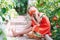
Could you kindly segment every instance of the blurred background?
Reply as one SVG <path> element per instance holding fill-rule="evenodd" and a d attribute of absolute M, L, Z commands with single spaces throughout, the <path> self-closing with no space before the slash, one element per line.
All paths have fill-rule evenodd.
<path fill-rule="evenodd" d="M 42 12 L 46 14 L 49 18 L 51 24 L 51 28 L 52 36 L 51 37 L 55 40 L 60 40 L 60 0 L 0 0 L 0 40 L 7 40 L 6 37 L 6 36 L 3 31 L 5 30 L 3 30 L 4 28 L 4 23 L 10 20 L 11 19 L 17 17 L 15 16 L 24 15 L 28 12 L 27 11 L 28 7 L 30 6 L 34 6 L 40 11 L 38 12 Z M 2 35 L 3 35 L 3 36 L 2 37 Z"/>

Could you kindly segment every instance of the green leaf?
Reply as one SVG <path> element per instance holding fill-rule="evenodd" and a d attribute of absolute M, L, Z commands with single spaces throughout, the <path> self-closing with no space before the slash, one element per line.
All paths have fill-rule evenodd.
<path fill-rule="evenodd" d="M 6 8 L 2 8 L 1 12 L 4 14 L 6 12 Z"/>
<path fill-rule="evenodd" d="M 4 36 L 3 40 L 7 40 L 6 36 L 5 38 Z"/>
<path fill-rule="evenodd" d="M 3 33 L 1 28 L 0 31 L 0 35 Z"/>

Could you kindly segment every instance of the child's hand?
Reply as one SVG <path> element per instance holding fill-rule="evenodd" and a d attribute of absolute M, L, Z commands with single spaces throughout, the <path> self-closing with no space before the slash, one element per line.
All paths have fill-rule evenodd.
<path fill-rule="evenodd" d="M 40 26 L 40 24 L 38 23 L 35 24 L 38 26 Z"/>

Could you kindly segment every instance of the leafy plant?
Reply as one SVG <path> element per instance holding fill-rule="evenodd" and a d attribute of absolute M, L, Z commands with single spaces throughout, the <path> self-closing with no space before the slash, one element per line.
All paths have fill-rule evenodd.
<path fill-rule="evenodd" d="M 28 2 L 28 0 L 18 0 L 17 3 L 18 1 L 16 8 L 15 8 L 19 15 L 21 15 L 26 14 L 27 10 Z"/>
<path fill-rule="evenodd" d="M 4 21 L 6 19 L 2 16 L 8 13 L 5 13 L 9 11 L 9 10 L 14 8 L 15 6 L 16 8 L 16 1 L 18 0 L 7 0 L 9 1 L 5 0 L 0 0 L 0 15 Z"/>

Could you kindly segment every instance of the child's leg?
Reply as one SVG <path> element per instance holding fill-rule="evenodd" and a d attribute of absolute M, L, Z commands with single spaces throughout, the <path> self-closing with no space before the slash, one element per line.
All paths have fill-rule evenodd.
<path fill-rule="evenodd" d="M 50 37 L 48 36 L 50 35 L 46 34 L 45 37 L 46 40 L 54 40 Z"/>

